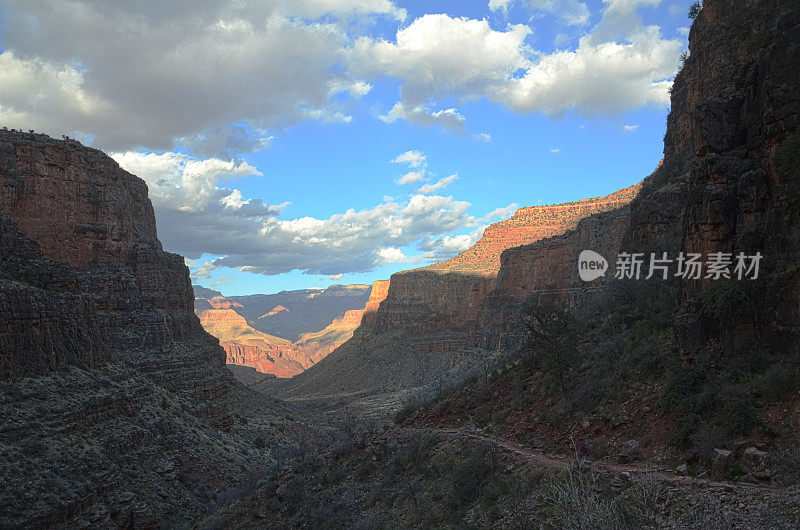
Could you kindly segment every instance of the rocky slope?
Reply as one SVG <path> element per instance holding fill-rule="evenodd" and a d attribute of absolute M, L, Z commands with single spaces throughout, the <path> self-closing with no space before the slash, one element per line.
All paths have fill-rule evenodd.
<path fill-rule="evenodd" d="M 155 219 L 144 182 L 122 170 L 110 157 L 72 141 L 56 141 L 46 136 L 0 130 L 0 416 L 0 474 L 4 478 L 0 499 L 0 527 L 34 527 L 97 526 L 146 527 L 156 523 L 183 526 L 211 508 L 209 499 L 242 483 L 242 469 L 263 468 L 269 461 L 269 451 L 244 450 L 257 424 L 262 426 L 264 440 L 273 446 L 281 436 L 266 427 L 267 419 L 282 423 L 293 414 L 271 400 L 247 392 L 235 383 L 224 366 L 225 355 L 215 339 L 204 332 L 193 311 L 193 296 L 187 269 L 180 256 L 163 251 L 156 235 Z M 233 416 L 252 406 L 265 410 L 249 428 L 235 424 Z"/>

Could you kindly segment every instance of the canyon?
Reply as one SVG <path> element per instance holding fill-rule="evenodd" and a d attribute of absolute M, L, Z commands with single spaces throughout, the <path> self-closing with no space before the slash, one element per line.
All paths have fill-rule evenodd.
<path fill-rule="evenodd" d="M 351 405 L 365 400 L 371 404 L 376 395 L 395 406 L 407 392 L 440 381 L 467 361 L 474 349 L 502 343 L 512 345 L 519 335 L 517 314 L 520 306 L 531 295 L 548 289 L 558 297 L 568 297 L 576 304 L 603 283 L 603 279 L 582 286 L 573 270 L 573 255 L 585 248 L 594 248 L 611 256 L 619 247 L 628 217 L 627 206 L 639 191 L 641 184 L 635 184 L 606 196 L 562 204 L 521 208 L 509 219 L 490 225 L 474 245 L 450 260 L 421 268 L 394 274 L 388 283 L 385 298 L 369 316 L 365 316 L 350 340 L 341 345 L 311 369 L 280 385 L 268 385 L 263 389 L 293 402 Z M 541 249 L 553 255 L 546 260 L 540 259 Z"/>
<path fill-rule="evenodd" d="M 305 402 L 362 404 L 369 409 L 380 398 L 388 408 L 396 407 L 408 389 L 445 384 L 448 374 L 470 357 L 481 358 L 518 349 L 527 333 L 520 311 L 527 305 L 550 301 L 569 307 L 587 307 L 593 300 L 613 298 L 623 291 L 633 298 L 651 287 L 643 284 L 624 285 L 602 278 L 586 284 L 577 278 L 577 256 L 582 249 L 593 249 L 608 257 L 622 251 L 643 253 L 718 252 L 771 256 L 758 283 L 713 285 L 706 277 L 680 283 L 677 304 L 682 308 L 674 326 L 679 349 L 688 360 L 708 353 L 722 341 L 730 351 L 747 351 L 761 343 L 792 356 L 800 317 L 800 276 L 796 274 L 800 244 L 797 215 L 798 119 L 798 99 L 790 87 L 798 87 L 797 61 L 788 67 L 784 57 L 795 57 L 798 49 L 787 35 L 797 31 L 797 10 L 776 8 L 768 1 L 755 6 L 720 0 L 705 2 L 690 32 L 690 49 L 673 84 L 662 162 L 642 183 L 601 199 L 593 199 L 561 206 L 522 208 L 512 219 L 489 227 L 480 242 L 450 261 L 392 275 L 386 300 L 354 333 L 352 338 L 314 367 L 274 390 L 279 397 Z"/>
<path fill-rule="evenodd" d="M 799 526 L 798 466 L 800 331 L 800 11 L 795 2 L 705 0 L 689 31 L 689 50 L 673 83 L 662 162 L 642 182 L 606 196 L 559 205 L 520 208 L 511 219 L 491 225 L 474 246 L 448 261 L 400 273 L 371 285 L 234 297 L 193 285 L 183 258 L 162 250 L 146 185 L 100 151 L 40 134 L 0 130 L 0 528 L 298 527 L 487 526 L 569 526 L 575 514 L 587 516 L 582 527 L 717 527 Z M 760 278 L 741 282 L 673 279 L 668 281 L 579 280 L 575 260 L 585 248 L 610 258 L 621 252 L 739 252 L 764 255 Z M 528 309 L 550 308 L 562 327 L 531 326 Z M 395 427 L 373 421 L 396 411 Z M 276 376 L 262 378 L 250 365 Z M 609 505 L 605 520 L 595 516 Z"/>
<path fill-rule="evenodd" d="M 359 325 L 364 314 L 373 312 L 385 295 L 384 281 L 378 281 L 368 290 L 369 298 L 363 299 L 367 285 L 334 286 L 323 290 L 284 291 L 275 295 L 251 295 L 228 299 L 218 292 L 195 285 L 195 312 L 206 331 L 218 339 L 227 356 L 226 363 L 254 368 L 260 372 L 282 378 L 292 377 L 311 367 L 340 345 L 348 340 Z M 260 332 L 259 329 L 300 330 L 299 338 L 294 341 Z M 278 300 L 283 302 L 249 322 L 244 315 L 260 314 L 265 304 L 271 304 Z M 333 314 L 333 320 L 321 330 L 315 330 L 312 326 Z M 364 309 L 347 309 L 360 304 Z M 276 315 L 282 317 L 280 322 L 273 322 Z"/>

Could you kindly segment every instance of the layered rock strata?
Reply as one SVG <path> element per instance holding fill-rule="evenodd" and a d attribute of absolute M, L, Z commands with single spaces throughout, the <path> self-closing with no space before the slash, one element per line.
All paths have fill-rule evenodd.
<path fill-rule="evenodd" d="M 0 528 L 118 527 L 122 528 L 187 527 L 241 484 L 246 474 L 269 464 L 269 453 L 248 450 L 253 428 L 234 423 L 231 407 L 251 406 L 276 427 L 293 416 L 283 406 L 238 386 L 225 367 L 225 354 L 216 339 L 205 333 L 193 311 L 193 297 L 188 270 L 180 256 L 164 252 L 157 238 L 155 220 L 144 182 L 124 171 L 110 157 L 72 141 L 58 141 L 42 135 L 0 130 L 0 418 Z M 263 428 L 258 435 L 271 446 L 283 435 Z"/>

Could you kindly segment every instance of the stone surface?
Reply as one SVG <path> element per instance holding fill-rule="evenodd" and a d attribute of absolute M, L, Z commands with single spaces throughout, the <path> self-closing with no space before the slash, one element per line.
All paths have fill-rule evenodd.
<path fill-rule="evenodd" d="M 638 460 L 640 457 L 640 444 L 635 440 L 628 440 L 630 441 L 623 442 L 620 447 L 619 458 L 620 463 L 629 463 Z"/>
<path fill-rule="evenodd" d="M 72 141 L 58 141 L 42 135 L 0 131 L 0 418 L 0 528 L 187 527 L 214 507 L 211 498 L 239 487 L 247 471 L 269 465 L 269 454 L 248 450 L 252 428 L 235 424 L 231 406 L 241 411 L 250 406 L 275 426 L 288 423 L 293 414 L 275 401 L 247 391 L 233 380 L 225 367 L 225 354 L 216 340 L 205 332 L 193 312 L 193 294 L 183 257 L 163 251 L 156 235 L 154 218 L 144 182 L 120 169 L 110 157 Z M 259 435 L 271 445 L 286 438 L 276 430 L 262 429 Z"/>
<path fill-rule="evenodd" d="M 713 450 L 712 457 L 711 477 L 713 480 L 720 481 L 727 479 L 728 474 L 730 470 L 732 462 L 732 451 L 717 448 Z"/>
<path fill-rule="evenodd" d="M 744 472 L 752 475 L 756 478 L 762 480 L 767 480 L 773 475 L 770 465 L 770 458 L 767 452 L 759 450 L 755 447 L 749 447 L 743 452 L 741 464 Z"/>

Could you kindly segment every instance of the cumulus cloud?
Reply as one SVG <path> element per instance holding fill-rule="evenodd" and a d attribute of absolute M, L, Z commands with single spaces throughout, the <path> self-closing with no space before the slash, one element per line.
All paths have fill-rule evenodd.
<path fill-rule="evenodd" d="M 442 96 L 454 92 L 467 96 L 480 97 L 498 83 L 503 83 L 518 69 L 528 66 L 528 49 L 522 42 L 532 31 L 525 25 L 510 25 L 506 31 L 495 31 L 490 28 L 488 21 L 463 18 L 453 18 L 445 14 L 426 14 L 397 32 L 395 42 L 360 37 L 349 52 L 350 65 L 354 72 L 363 75 L 388 75 L 403 79 L 403 102 L 396 113 L 424 105 L 431 97 Z"/>
<path fill-rule="evenodd" d="M 532 29 L 524 25 L 510 25 L 502 31 L 492 29 L 487 21 L 451 17 L 445 14 L 422 16 L 398 31 L 394 42 L 360 37 L 347 54 L 351 71 L 365 77 L 386 75 L 401 79 L 401 99 L 382 119 L 387 122 L 402 119 L 423 125 L 439 124 L 446 128 L 463 131 L 464 118 L 453 109 L 450 117 L 444 111 L 430 112 L 437 102 L 452 98 L 463 101 L 485 98 L 520 113 L 542 113 L 557 117 L 570 110 L 583 115 L 611 114 L 648 105 L 667 105 L 669 100 L 668 92 L 683 43 L 678 40 L 663 39 L 659 26 L 644 26 L 636 11 L 643 5 L 654 5 L 658 0 L 605 0 L 602 20 L 580 39 L 576 48 L 544 54 L 533 51 L 525 41 Z M 540 9 L 583 3 L 537 0 L 530 3 Z M 499 9 L 508 2 L 492 2 Z M 584 18 L 576 15 L 576 23 Z"/>
<path fill-rule="evenodd" d="M 375 265 L 385 265 L 395 263 L 408 262 L 409 259 L 402 250 L 392 247 L 389 247 L 378 250 Z"/>
<path fill-rule="evenodd" d="M 628 132 L 633 132 L 639 128 L 639 125 L 637 124 L 635 125 L 625 125 L 622 127 L 623 131 Z"/>
<path fill-rule="evenodd" d="M 158 222 L 159 236 L 166 248 L 196 260 L 206 253 L 219 257 L 201 265 L 194 261 L 187 261 L 195 278 L 206 278 L 214 268 L 225 266 L 256 273 L 278 274 L 295 270 L 327 275 L 369 271 L 382 264 L 399 262 L 413 257 L 401 257 L 399 249 L 467 227 L 475 226 L 481 221 L 468 213 L 470 203 L 443 196 L 415 193 L 402 202 L 388 197 L 374 207 L 363 210 L 350 209 L 323 219 L 308 217 L 284 220 L 276 217 L 286 205 L 269 205 L 258 199 L 244 198 L 240 190 L 232 187 L 236 179 L 260 176 L 259 172 L 249 164 L 217 159 L 195 160 L 184 154 L 169 152 L 160 154 L 133 152 L 112 154 L 122 167 L 142 177 L 148 184 Z"/>
<path fill-rule="evenodd" d="M 456 180 L 458 179 L 458 174 L 454 174 L 447 177 L 443 178 L 436 182 L 432 184 L 426 184 L 421 187 L 415 192 L 421 194 L 430 194 L 440 190 L 448 186 Z"/>
<path fill-rule="evenodd" d="M 64 133 L 88 140 L 107 150 L 151 149 L 172 150 L 175 141 L 196 150 L 196 156 L 226 157 L 231 151 L 261 149 L 269 138 L 265 130 L 275 130 L 308 119 L 347 119 L 330 97 L 343 91 L 356 98 L 369 91 L 369 85 L 341 68 L 341 57 L 349 41 L 340 21 L 353 17 L 379 15 L 401 20 L 407 15 L 388 0 L 352 2 L 345 0 L 267 0 L 260 2 L 178 0 L 169 2 L 130 2 L 126 0 L 53 0 L 38 2 L 11 0 L 3 3 L 2 53 L 0 57 L 0 120 L 57 135 Z"/>
<path fill-rule="evenodd" d="M 491 142 L 492 138 L 490 134 L 486 133 L 480 133 L 475 136 L 477 140 L 488 143 Z"/>

